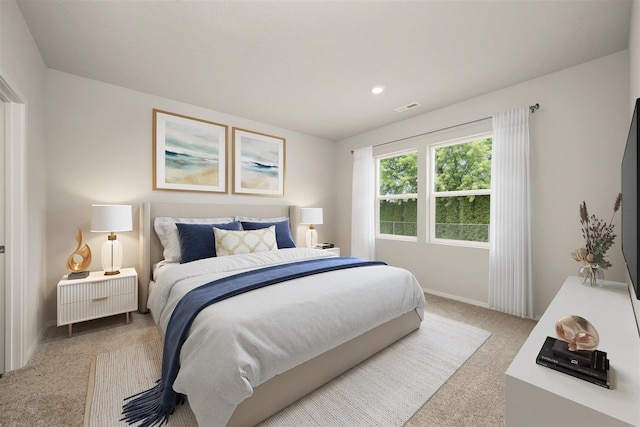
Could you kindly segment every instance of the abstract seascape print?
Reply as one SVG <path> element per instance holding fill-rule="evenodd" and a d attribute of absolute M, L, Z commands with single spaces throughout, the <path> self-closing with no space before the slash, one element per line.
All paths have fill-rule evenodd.
<path fill-rule="evenodd" d="M 177 122 L 167 121 L 165 136 L 165 182 L 170 183 L 181 184 L 215 186 L 219 186 L 219 166 L 220 162 L 218 146 L 218 131 L 214 129 L 208 129 L 198 128 Z"/>
<path fill-rule="evenodd" d="M 156 171 L 154 175 L 155 181 L 155 188 L 177 190 L 226 192 L 226 147 L 227 127 L 215 123 L 162 112 L 156 110 L 155 145 L 157 157 L 155 161 Z"/>
<path fill-rule="evenodd" d="M 279 187 L 279 178 L 280 146 L 278 143 L 255 139 L 248 136 L 242 136 L 241 169 L 241 186 L 243 189 L 264 190 L 276 191 Z"/>
<path fill-rule="evenodd" d="M 237 128 L 233 128 L 233 155 L 234 177 L 233 192 L 237 194 L 251 194 L 271 196 L 284 196 L 285 166 L 285 148 L 286 140 L 283 138 Z"/>

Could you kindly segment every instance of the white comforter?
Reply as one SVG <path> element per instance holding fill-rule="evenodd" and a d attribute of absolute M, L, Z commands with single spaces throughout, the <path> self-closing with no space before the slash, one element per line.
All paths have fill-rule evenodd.
<path fill-rule="evenodd" d="M 200 426 L 225 426 L 239 403 L 251 396 L 254 388 L 267 380 L 404 313 L 415 309 L 422 319 L 424 311 L 424 294 L 413 275 L 405 270 L 388 266 L 368 266 L 323 273 L 270 286 L 236 296 L 209 306 L 196 317 L 181 351 L 181 366 L 174 385 L 175 391 L 186 394 Z M 172 312 L 180 298 L 192 289 L 216 279 L 243 271 L 274 264 L 293 262 L 304 259 L 334 256 L 326 251 L 311 249 L 284 249 L 276 251 L 212 258 L 166 267 L 159 277 L 149 298 L 149 307 L 157 324 L 165 331 Z"/>

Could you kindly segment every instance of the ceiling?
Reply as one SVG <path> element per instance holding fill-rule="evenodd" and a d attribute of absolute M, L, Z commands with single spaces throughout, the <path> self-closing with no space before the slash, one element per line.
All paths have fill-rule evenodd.
<path fill-rule="evenodd" d="M 19 6 L 48 68 L 132 89 L 336 141 L 628 48 L 631 0 L 404 1 L 103 1 L 17 0 Z M 417 101 L 421 106 L 401 114 L 395 108 Z M 386 91 L 376 96 L 369 91 L 373 85 L 385 85 Z"/>

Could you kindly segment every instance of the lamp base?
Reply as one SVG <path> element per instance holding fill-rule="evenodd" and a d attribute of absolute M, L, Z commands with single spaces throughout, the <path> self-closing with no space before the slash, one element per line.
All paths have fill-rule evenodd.
<path fill-rule="evenodd" d="M 306 246 L 309 248 L 314 248 L 317 246 L 318 242 L 318 236 L 317 232 L 315 228 L 309 228 L 306 233 Z"/>
<path fill-rule="evenodd" d="M 120 273 L 118 269 L 122 268 L 123 251 L 121 243 L 114 236 L 103 243 L 102 250 L 102 268 L 106 275 L 116 275 Z"/>

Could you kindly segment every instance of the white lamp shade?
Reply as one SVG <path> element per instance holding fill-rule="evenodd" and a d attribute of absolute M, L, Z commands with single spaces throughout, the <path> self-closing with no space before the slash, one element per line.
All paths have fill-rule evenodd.
<path fill-rule="evenodd" d="M 107 232 L 130 231 L 132 230 L 132 209 L 131 205 L 92 205 L 92 211 L 91 232 Z"/>
<path fill-rule="evenodd" d="M 300 224 L 323 224 L 323 208 L 300 208 Z"/>

